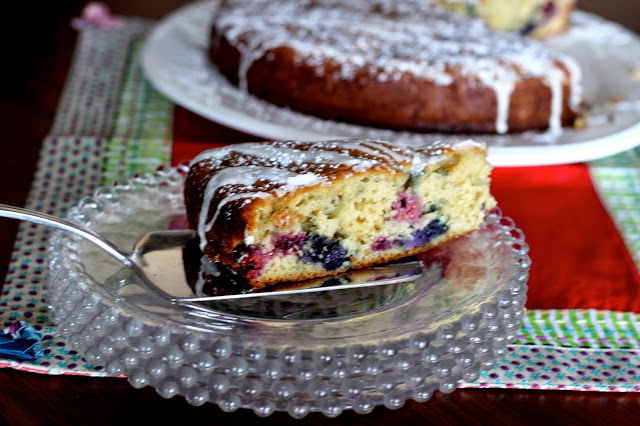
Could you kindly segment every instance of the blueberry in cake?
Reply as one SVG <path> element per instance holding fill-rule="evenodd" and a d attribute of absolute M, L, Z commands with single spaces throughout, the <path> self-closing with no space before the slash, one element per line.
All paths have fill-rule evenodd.
<path fill-rule="evenodd" d="M 324 119 L 380 128 L 419 132 L 474 133 L 501 133 L 548 129 L 558 131 L 574 122 L 581 99 L 581 72 L 576 61 L 566 55 L 550 50 L 540 42 L 513 32 L 497 31 L 490 28 L 480 18 L 461 16 L 428 0 L 224 0 L 216 12 L 212 26 L 209 56 L 219 72 L 240 89 L 272 104 Z M 554 8 L 534 1 L 488 1 L 478 0 L 472 14 L 493 16 L 500 25 L 500 13 L 527 11 L 523 22 L 513 23 L 519 32 L 527 32 L 534 16 Z M 511 8 L 501 8 L 507 2 Z M 508 22 L 517 20 L 507 17 Z"/>
<path fill-rule="evenodd" d="M 319 142 L 288 141 L 239 144 L 203 152 L 193 160 L 185 184 L 185 204 L 190 227 L 197 231 L 200 249 L 209 260 L 226 266 L 256 288 L 284 281 L 295 281 L 336 274 L 352 268 L 360 268 L 409 256 L 476 229 L 482 224 L 486 210 L 496 205 L 489 191 L 490 167 L 486 160 L 486 146 L 470 141 L 447 144 L 436 142 L 428 147 L 368 140 L 338 140 Z"/>

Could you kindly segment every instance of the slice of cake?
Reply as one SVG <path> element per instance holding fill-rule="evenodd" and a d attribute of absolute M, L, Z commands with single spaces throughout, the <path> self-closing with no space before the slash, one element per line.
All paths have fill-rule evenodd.
<path fill-rule="evenodd" d="M 343 140 L 319 142 L 300 142 L 292 141 L 240 144 L 203 152 L 193 160 L 185 185 L 185 202 L 190 226 L 197 231 L 202 252 L 211 260 L 226 265 L 257 288 L 284 281 L 293 281 L 340 273 L 350 268 L 361 268 L 411 255 L 478 228 L 484 219 L 485 210 L 494 207 L 495 201 L 489 193 L 489 166 L 484 145 L 469 141 L 453 144 L 435 143 L 429 146 L 408 146 L 368 140 Z"/>
<path fill-rule="evenodd" d="M 542 38 L 563 32 L 567 29 L 570 15 L 575 6 L 575 0 L 433 0 L 462 15 L 482 18 L 492 29 L 516 32 L 536 38 Z"/>

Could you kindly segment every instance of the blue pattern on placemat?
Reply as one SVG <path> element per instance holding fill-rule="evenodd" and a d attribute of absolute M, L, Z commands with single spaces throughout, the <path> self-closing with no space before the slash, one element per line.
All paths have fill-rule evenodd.
<path fill-rule="evenodd" d="M 143 77 L 138 59 L 140 41 L 151 26 L 149 22 L 129 19 L 116 31 L 106 31 L 87 28 L 81 31 L 71 70 L 59 104 L 50 135 L 43 142 L 36 172 L 26 207 L 63 218 L 69 208 L 100 186 L 105 165 L 110 163 L 104 158 L 112 136 L 120 139 L 136 137 L 137 133 L 131 133 L 128 129 L 136 129 L 148 102 L 137 98 L 148 98 L 150 87 L 139 91 L 128 97 L 122 96 L 127 84 L 148 84 Z M 47 270 L 47 252 L 51 230 L 42 226 L 26 223 L 20 225 L 0 302 L 0 324 L 5 327 L 18 320 L 28 321 L 42 336 L 43 354 L 33 363 L 0 358 L 0 365 L 37 372 L 59 374 L 104 375 L 103 367 L 90 365 L 75 351 L 67 349 L 67 340 L 57 333 L 54 320 L 50 315 L 44 278 Z M 156 141 L 146 140 L 144 154 L 134 156 L 139 160 L 142 155 L 153 155 L 151 167 L 155 168 L 164 161 L 156 153 L 164 152 L 166 163 L 170 150 L 168 128 L 173 113 L 168 101 L 164 101 L 167 107 L 154 109 L 156 119 L 165 120 L 163 126 L 154 126 L 161 134 Z M 127 109 L 122 103 L 130 103 L 135 106 Z M 156 106 L 163 101 L 153 97 Z M 153 142 L 158 149 L 147 149 Z M 137 144 L 132 142 L 128 145 L 137 149 Z"/>

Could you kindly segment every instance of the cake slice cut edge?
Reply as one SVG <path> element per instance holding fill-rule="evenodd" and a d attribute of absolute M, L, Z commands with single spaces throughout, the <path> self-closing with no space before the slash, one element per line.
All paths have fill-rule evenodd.
<path fill-rule="evenodd" d="M 468 16 L 481 18 L 487 25 L 495 30 L 517 32 L 537 39 L 541 39 L 565 32 L 569 26 L 571 13 L 575 8 L 576 0 L 432 0 L 437 4 L 442 5 L 459 14 Z"/>
<path fill-rule="evenodd" d="M 359 140 L 318 142 L 271 142 L 234 145 L 201 153 L 192 163 L 185 185 L 185 200 L 190 227 L 198 231 L 201 251 L 212 261 L 221 263 L 243 277 L 256 289 L 284 281 L 295 281 L 338 274 L 352 268 L 361 268 L 394 260 L 422 252 L 451 239 L 479 229 L 487 212 L 497 204 L 489 192 L 491 166 L 486 160 L 486 146 L 470 141 L 448 144 L 437 142 L 428 146 L 410 146 L 379 141 Z"/>

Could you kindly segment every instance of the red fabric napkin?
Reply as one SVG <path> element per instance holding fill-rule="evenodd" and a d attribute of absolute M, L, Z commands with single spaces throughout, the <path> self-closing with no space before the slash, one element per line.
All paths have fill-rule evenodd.
<path fill-rule="evenodd" d="M 511 217 L 524 232 L 529 245 L 532 262 L 527 307 L 533 309 L 590 308 L 640 312 L 640 278 L 636 267 L 620 235 L 594 189 L 587 166 L 583 164 L 522 168 L 497 168 L 493 171 L 492 192 L 505 215 Z"/>
<path fill-rule="evenodd" d="M 640 275 L 620 235 L 594 189 L 587 166 L 583 164 L 514 168 L 495 168 L 492 177 L 492 192 L 505 216 L 510 216 L 525 234 L 532 260 L 527 307 L 531 309 L 571 309 L 588 308 L 640 312 Z M 230 143 L 261 140 L 262 139 L 230 130 L 178 107 L 174 117 L 174 140 L 172 164 L 188 161 L 201 151 L 213 147 L 219 147 Z"/>

